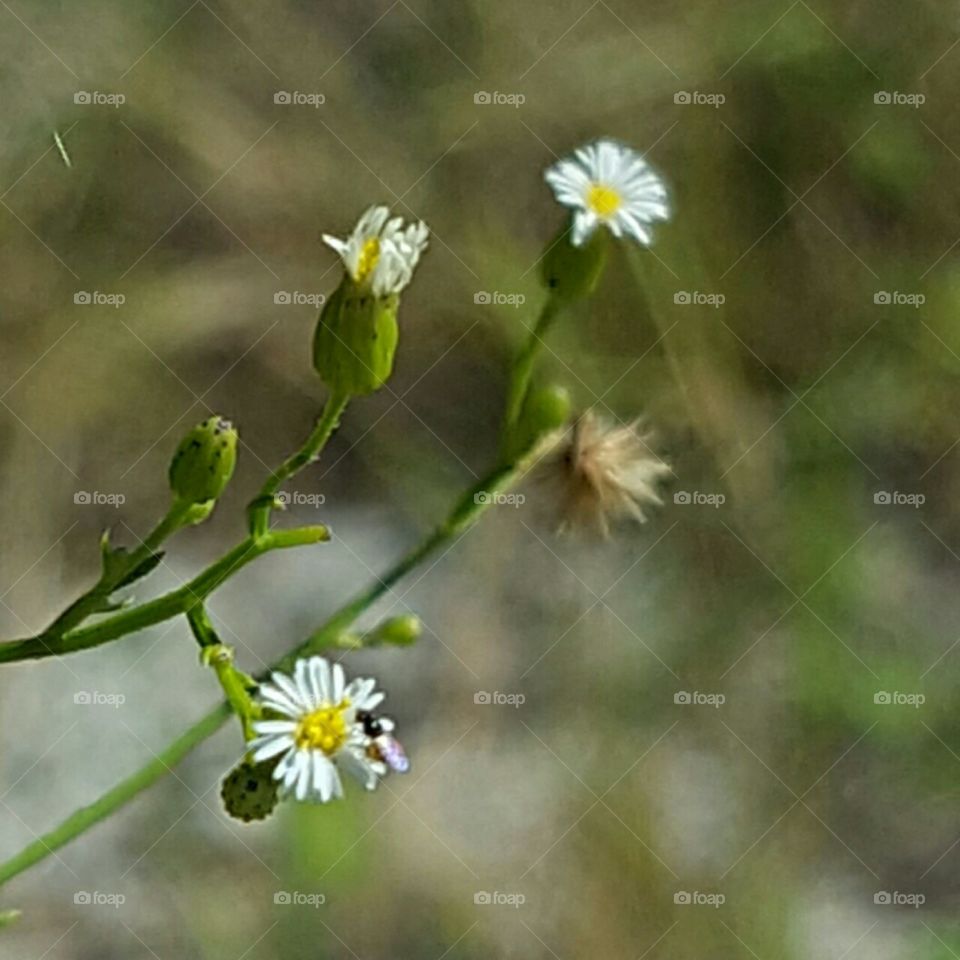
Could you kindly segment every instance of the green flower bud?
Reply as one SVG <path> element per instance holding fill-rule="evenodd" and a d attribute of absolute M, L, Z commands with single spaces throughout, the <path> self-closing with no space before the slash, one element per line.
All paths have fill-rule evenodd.
<path fill-rule="evenodd" d="M 569 393 L 564 387 L 557 385 L 550 385 L 532 389 L 526 397 L 510 451 L 517 457 L 532 448 L 537 441 L 546 434 L 566 426 L 571 419 L 572 405 Z"/>
<path fill-rule="evenodd" d="M 391 375 L 398 338 L 397 313 L 399 302 L 397 294 L 379 297 L 355 283 L 346 275 L 341 284 L 323 307 L 316 328 L 313 346 L 315 368 L 332 393 L 348 396 L 363 396 L 380 389 Z"/>
<path fill-rule="evenodd" d="M 208 514 L 232 476 L 236 462 L 237 432 L 229 421 L 214 415 L 191 430 L 182 440 L 171 462 L 169 470 L 169 482 L 175 497 L 182 502 L 198 506 L 197 519 L 203 519 Z"/>
<path fill-rule="evenodd" d="M 422 623 L 416 615 L 408 614 L 387 619 L 378 625 L 365 639 L 366 645 L 374 645 L 385 644 L 399 646 L 410 646 L 418 639 L 422 632 Z"/>
<path fill-rule="evenodd" d="M 264 820 L 272 813 L 279 799 L 279 782 L 273 779 L 273 773 L 278 760 L 273 759 L 255 764 L 244 760 L 224 778 L 221 789 L 221 796 L 225 809 L 230 816 L 246 823 L 256 820 Z"/>
<path fill-rule="evenodd" d="M 569 224 L 550 245 L 541 262 L 541 274 L 544 284 L 559 301 L 569 303 L 589 296 L 595 289 L 605 266 L 609 239 L 608 231 L 596 229 L 580 248 L 571 243 L 571 230 Z"/>

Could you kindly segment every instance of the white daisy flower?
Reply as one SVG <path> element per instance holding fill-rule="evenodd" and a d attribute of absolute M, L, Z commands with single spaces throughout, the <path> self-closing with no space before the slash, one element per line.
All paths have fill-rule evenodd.
<path fill-rule="evenodd" d="M 667 221 L 670 215 L 666 186 L 640 154 L 625 146 L 609 139 L 601 139 L 575 151 L 573 157 L 560 160 L 545 171 L 545 178 L 560 203 L 574 210 L 571 240 L 574 246 L 580 247 L 599 225 L 603 223 L 619 239 L 625 232 L 646 246 L 652 243 L 650 225 L 657 220 Z"/>
<path fill-rule="evenodd" d="M 370 678 L 357 678 L 346 684 L 343 667 L 318 656 L 296 661 L 292 677 L 278 672 L 272 673 L 272 683 L 260 684 L 259 695 L 263 707 L 281 718 L 256 720 L 253 727 L 258 736 L 248 744 L 254 764 L 281 755 L 273 774 L 274 779 L 281 781 L 281 794 L 293 794 L 299 802 L 308 799 L 323 802 L 344 795 L 339 771 L 346 771 L 371 791 L 390 768 L 398 769 L 386 755 L 390 747 L 403 751 L 390 735 L 394 725 L 389 718 L 374 716 L 374 712 L 386 695 L 376 690 L 376 681 Z"/>
<path fill-rule="evenodd" d="M 429 231 L 423 221 L 405 225 L 401 217 L 390 218 L 387 206 L 371 206 L 360 218 L 352 234 L 345 241 L 324 233 L 323 241 L 337 252 L 354 283 L 370 290 L 376 297 L 400 293 L 409 283 L 420 257 L 427 245 Z"/>

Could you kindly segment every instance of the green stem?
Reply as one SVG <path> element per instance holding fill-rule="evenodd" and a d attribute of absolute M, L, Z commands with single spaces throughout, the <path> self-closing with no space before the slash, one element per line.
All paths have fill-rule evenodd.
<path fill-rule="evenodd" d="M 519 419 L 528 390 L 536 358 L 554 322 L 562 311 L 562 303 L 555 297 L 551 296 L 547 299 L 542 308 L 536 324 L 526 342 L 516 357 L 512 366 L 505 410 L 502 435 L 504 450 L 508 447 L 511 434 Z"/>
<path fill-rule="evenodd" d="M 184 613 L 211 594 L 228 578 L 258 557 L 272 550 L 318 543 L 329 539 L 329 531 L 320 525 L 271 532 L 260 538 L 248 537 L 183 586 L 144 604 L 119 613 L 95 624 L 70 631 L 61 636 L 45 634 L 0 645 L 0 663 L 62 655 L 95 647 Z"/>
<path fill-rule="evenodd" d="M 207 613 L 205 606 L 201 603 L 192 607 L 186 614 L 190 627 L 201 649 L 201 661 L 214 671 L 232 711 L 241 721 L 245 741 L 249 741 L 254 735 L 252 725 L 255 709 L 250 697 L 250 691 L 255 685 L 254 681 L 236 669 L 233 664 L 234 652 L 232 648 L 222 643 Z"/>
<path fill-rule="evenodd" d="M 552 446 L 551 441 L 544 441 L 512 466 L 499 468 L 482 480 L 461 498 L 445 521 L 431 534 L 383 575 L 376 584 L 344 606 L 292 652 L 281 658 L 271 669 L 289 670 L 298 658 L 320 652 L 336 643 L 340 635 L 359 616 L 394 586 L 407 573 L 445 546 L 450 545 L 473 525 L 496 498 L 491 496 L 477 497 L 478 493 L 501 493 L 519 481 Z M 81 809 L 0 866 L 0 885 L 42 860 L 123 806 L 151 785 L 202 742 L 214 734 L 226 721 L 232 712 L 226 703 L 221 703 L 169 745 L 151 762 L 110 790 L 89 806 Z"/>
<path fill-rule="evenodd" d="M 190 505 L 178 500 L 173 503 L 165 516 L 140 545 L 128 555 L 123 563 L 109 575 L 104 573 L 94 586 L 66 608 L 42 633 L 45 638 L 56 638 L 77 626 L 98 610 L 129 574 L 154 554 L 165 540 L 184 525 Z"/>
<path fill-rule="evenodd" d="M 317 459 L 328 441 L 339 425 L 340 420 L 350 399 L 346 394 L 330 393 L 313 430 L 304 445 L 280 465 L 265 482 L 260 492 L 248 508 L 251 534 L 255 537 L 263 536 L 268 531 L 270 514 L 275 505 L 275 496 L 284 482 L 298 473 L 305 467 Z"/>
<path fill-rule="evenodd" d="M 230 716 L 229 706 L 220 704 L 158 754 L 142 768 L 118 784 L 91 804 L 78 810 L 52 830 L 37 839 L 0 866 L 0 885 L 50 855 L 124 805 L 167 773 L 202 741 L 217 731 Z"/>

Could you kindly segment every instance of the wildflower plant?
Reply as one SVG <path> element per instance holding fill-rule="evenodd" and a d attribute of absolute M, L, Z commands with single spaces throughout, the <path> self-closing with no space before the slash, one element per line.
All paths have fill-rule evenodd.
<path fill-rule="evenodd" d="M 380 204 L 367 209 L 345 239 L 323 235 L 343 263 L 342 278 L 320 312 L 314 334 L 312 363 L 327 393 L 314 427 L 302 445 L 267 476 L 246 509 L 247 535 L 183 586 L 145 602 L 134 602 L 128 588 L 149 576 L 162 560 L 165 542 L 181 531 L 202 524 L 213 512 L 235 469 L 239 433 L 224 417 L 211 416 L 188 432 L 174 451 L 169 470 L 170 508 L 134 549 L 115 546 L 106 532 L 100 541 L 101 571 L 98 580 L 37 635 L 0 644 L 0 663 L 65 656 L 122 639 L 161 622 L 184 616 L 199 647 L 199 660 L 220 686 L 225 701 L 191 726 L 144 767 L 0 865 L 0 884 L 11 879 L 121 808 L 234 716 L 238 724 L 237 764 L 225 775 L 220 793 L 227 813 L 244 822 L 262 821 L 283 801 L 328 803 L 350 797 L 350 780 L 371 791 L 388 775 L 404 773 L 410 765 L 392 720 L 380 711 L 385 695 L 377 679 L 349 676 L 337 659 L 353 649 L 411 645 L 419 633 L 419 621 L 411 613 L 392 618 L 363 634 L 354 623 L 401 578 L 452 543 L 496 500 L 541 462 L 561 486 L 562 526 L 584 521 L 605 533 L 622 517 L 644 520 L 644 509 L 658 502 L 656 486 L 668 471 L 633 424 L 617 425 L 591 411 L 576 411 L 563 385 L 533 383 L 536 359 L 553 324 L 597 287 L 606 265 L 607 244 L 616 240 L 648 246 L 653 240 L 651 223 L 669 218 L 666 188 L 644 159 L 626 147 L 604 138 L 548 169 L 546 180 L 570 215 L 541 258 L 544 298 L 540 316 L 512 363 L 501 430 L 500 454 L 487 476 L 462 495 L 439 526 L 366 590 L 350 599 L 261 676 L 247 675 L 236 661 L 234 650 L 220 640 L 206 610 L 207 598 L 240 569 L 275 550 L 320 546 L 332 536 L 325 525 L 289 527 L 279 522 L 284 484 L 317 461 L 351 403 L 379 390 L 391 377 L 402 328 L 401 296 L 415 278 L 430 237 L 425 223 L 405 223 Z"/>

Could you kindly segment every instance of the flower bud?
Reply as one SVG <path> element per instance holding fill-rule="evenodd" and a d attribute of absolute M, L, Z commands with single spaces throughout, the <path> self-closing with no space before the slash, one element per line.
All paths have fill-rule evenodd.
<path fill-rule="evenodd" d="M 511 438 L 509 453 L 516 458 L 531 449 L 537 441 L 550 432 L 561 429 L 567 425 L 571 416 L 572 405 L 569 393 L 563 386 L 553 384 L 545 387 L 532 389 L 524 402 L 519 421 Z"/>
<path fill-rule="evenodd" d="M 230 422 L 221 417 L 213 416 L 192 429 L 182 440 L 171 462 L 169 470 L 169 482 L 174 495 L 179 501 L 200 506 L 204 517 L 211 511 L 214 502 L 220 495 L 232 476 L 236 461 L 237 432 Z"/>
<path fill-rule="evenodd" d="M 365 645 L 377 645 L 384 644 L 398 646 L 408 646 L 413 644 L 420 636 L 422 632 L 422 623 L 416 615 L 407 614 L 390 618 L 379 624 L 365 639 Z"/>
<path fill-rule="evenodd" d="M 277 761 L 272 759 L 255 764 L 245 760 L 228 773 L 222 782 L 221 795 L 227 813 L 232 817 L 247 823 L 256 820 L 264 820 L 272 813 L 278 801 L 279 781 L 272 778 Z"/>
<path fill-rule="evenodd" d="M 606 262 L 608 243 L 608 231 L 596 231 L 580 246 L 573 246 L 569 224 L 550 245 L 541 262 L 541 275 L 544 283 L 558 301 L 568 303 L 587 297 L 594 291 L 601 276 Z"/>
<path fill-rule="evenodd" d="M 397 294 L 378 296 L 354 283 L 349 277 L 345 276 L 341 284 L 323 307 L 316 328 L 313 347 L 315 368 L 331 392 L 348 396 L 361 396 L 379 390 L 391 375 L 398 338 L 397 313 L 399 302 Z"/>

